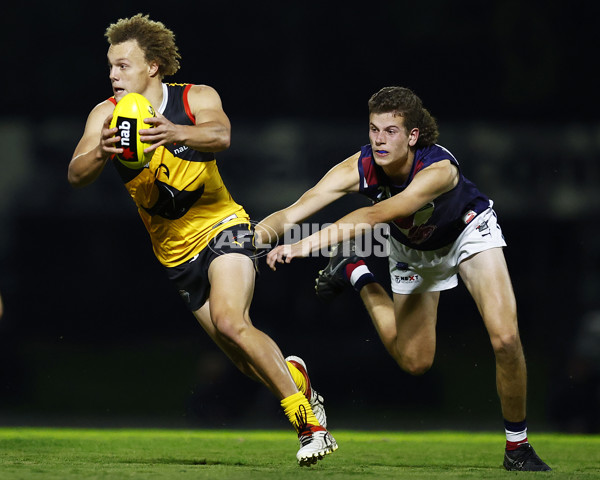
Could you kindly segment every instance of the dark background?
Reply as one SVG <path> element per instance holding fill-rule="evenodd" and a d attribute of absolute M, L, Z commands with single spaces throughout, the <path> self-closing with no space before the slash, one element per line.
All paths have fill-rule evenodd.
<path fill-rule="evenodd" d="M 4 68 L 0 136 L 4 145 L 0 173 L 0 288 L 6 308 L 0 323 L 0 424 L 131 425 L 190 427 L 288 427 L 276 400 L 233 368 L 193 320 L 152 255 L 146 232 L 114 171 L 109 167 L 92 187 L 73 191 L 66 181 L 67 166 L 91 107 L 110 96 L 104 29 L 119 18 L 143 12 L 174 30 L 182 57 L 182 70 L 167 81 L 205 83 L 217 88 L 233 124 L 232 147 L 218 156 L 221 172 L 235 199 L 246 207 L 254 221 L 289 204 L 333 166 L 367 142 L 367 99 L 382 86 L 401 85 L 413 88 L 440 123 L 440 142 L 457 156 L 466 175 L 493 198 L 508 245 L 506 253 L 519 304 L 520 326 L 529 366 L 529 413 L 530 431 L 600 432 L 600 348 L 598 222 L 600 218 L 600 125 L 597 118 L 597 27 L 586 2 L 440 1 L 420 2 L 313 2 L 291 3 L 206 2 L 28 3 L 9 7 L 0 21 Z M 262 260 L 251 314 L 255 324 L 275 338 L 284 353 L 301 355 L 307 362 L 315 385 L 326 397 L 331 428 L 426 428 L 503 429 L 495 388 L 493 354 L 477 311 L 462 285 L 441 296 L 436 363 L 424 377 L 414 378 L 402 373 L 383 349 L 357 296 L 349 291 L 329 305 L 319 301 L 313 294 L 313 279 L 325 260 L 311 257 L 271 273 Z M 332 221 L 365 201 L 350 197 L 323 211 L 314 222 Z M 372 267 L 387 286 L 386 264 L 373 258 Z"/>

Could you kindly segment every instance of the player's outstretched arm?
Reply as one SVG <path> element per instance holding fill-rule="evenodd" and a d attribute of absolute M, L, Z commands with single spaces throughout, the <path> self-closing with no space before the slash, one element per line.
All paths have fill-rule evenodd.
<path fill-rule="evenodd" d="M 324 250 L 333 245 L 353 238 L 378 224 L 386 223 L 398 218 L 408 217 L 425 205 L 444 193 L 455 187 L 458 181 L 458 169 L 446 159 L 419 172 L 405 190 L 385 200 L 368 207 L 364 207 L 351 212 L 332 224 L 293 244 L 279 245 L 267 254 L 267 263 L 271 269 L 275 271 L 277 263 L 290 263 L 293 258 L 309 256 L 313 252 Z"/>
<path fill-rule="evenodd" d="M 118 128 L 110 129 L 110 123 L 114 106 L 111 102 L 105 101 L 95 107 L 88 116 L 84 133 L 77 146 L 68 167 L 68 182 L 75 187 L 82 187 L 88 185 L 97 179 L 111 155 L 122 152 L 122 148 L 116 148 L 115 144 L 121 139 L 116 135 Z"/>
<path fill-rule="evenodd" d="M 307 191 L 293 204 L 268 216 L 255 226 L 255 230 L 258 244 L 272 244 L 294 225 L 306 219 L 349 192 L 358 192 L 359 180 L 358 168 L 356 164 L 359 152 L 338 164 L 328 171 L 325 175 L 317 184 Z"/>

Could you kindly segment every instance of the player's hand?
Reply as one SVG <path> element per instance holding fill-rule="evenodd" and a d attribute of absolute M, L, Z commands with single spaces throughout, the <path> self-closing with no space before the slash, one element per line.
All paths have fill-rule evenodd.
<path fill-rule="evenodd" d="M 270 268 L 275 271 L 277 263 L 284 263 L 289 264 L 292 259 L 306 257 L 310 255 L 310 248 L 301 241 L 293 244 L 280 245 L 276 247 L 267 254 L 267 263 Z"/>
<path fill-rule="evenodd" d="M 287 244 L 285 245 L 280 245 L 276 247 L 267 254 L 267 258 L 266 260 L 269 267 L 274 271 L 276 270 L 276 263 L 290 263 L 294 256 L 292 249 L 293 245 Z"/>
<path fill-rule="evenodd" d="M 101 133 L 100 146 L 103 156 L 105 159 L 115 154 L 123 153 L 123 149 L 115 146 L 121 139 L 121 137 L 117 135 L 119 131 L 118 128 L 110 128 L 110 124 L 113 117 L 111 113 L 104 121 Z"/>
<path fill-rule="evenodd" d="M 179 126 L 169 120 L 159 112 L 156 112 L 156 117 L 151 117 L 144 119 L 144 123 L 149 124 L 148 128 L 139 129 L 140 141 L 153 144 L 149 147 L 145 148 L 143 152 L 148 153 L 155 150 L 160 146 L 170 143 L 175 143 L 179 140 L 177 134 Z"/>

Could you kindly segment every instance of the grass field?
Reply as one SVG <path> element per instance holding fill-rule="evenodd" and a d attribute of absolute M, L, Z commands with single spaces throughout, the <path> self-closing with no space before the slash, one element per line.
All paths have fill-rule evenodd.
<path fill-rule="evenodd" d="M 538 452 L 553 468 L 552 473 L 506 472 L 501 466 L 504 440 L 502 433 L 427 432 L 410 433 L 334 431 L 340 449 L 311 468 L 298 468 L 295 458 L 298 443 L 290 431 L 261 431 L 110 429 L 0 428 L 0 480 L 25 479 L 63 480 L 108 479 L 287 479 L 402 479 L 502 479 L 533 476 L 557 479 L 600 479 L 600 436 L 536 434 L 530 439 Z"/>

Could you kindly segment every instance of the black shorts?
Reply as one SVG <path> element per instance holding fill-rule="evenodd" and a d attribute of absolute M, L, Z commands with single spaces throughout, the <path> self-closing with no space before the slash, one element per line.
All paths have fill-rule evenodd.
<path fill-rule="evenodd" d="M 190 311 L 195 311 L 202 307 L 208 298 L 210 291 L 210 285 L 208 277 L 209 266 L 214 259 L 224 254 L 237 253 L 245 255 L 253 260 L 256 268 L 256 257 L 257 253 L 254 242 L 254 232 L 249 225 L 239 224 L 225 229 L 209 242 L 208 246 L 190 260 L 180 265 L 173 267 L 165 267 L 168 277 L 175 285 Z"/>

